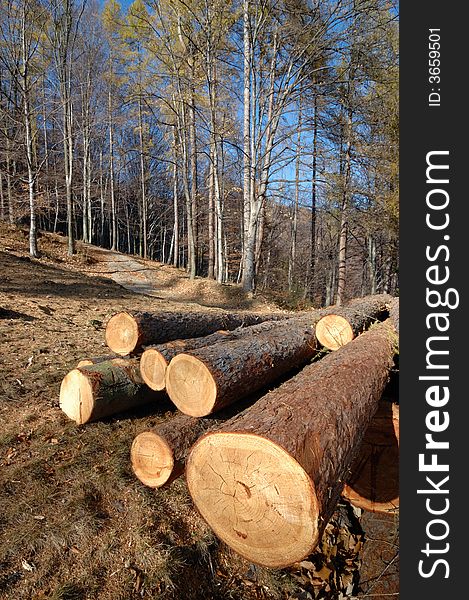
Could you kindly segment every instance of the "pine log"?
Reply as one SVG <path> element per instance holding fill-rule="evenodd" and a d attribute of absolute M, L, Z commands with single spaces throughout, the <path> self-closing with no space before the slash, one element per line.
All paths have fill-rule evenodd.
<path fill-rule="evenodd" d="M 273 328 L 278 328 L 278 321 L 266 321 L 256 325 L 252 325 L 247 327 L 239 327 L 231 331 L 218 331 L 212 334 L 206 336 L 172 341 L 162 344 L 147 347 L 142 354 L 140 362 L 141 375 L 147 385 L 152 389 L 161 391 L 165 389 L 165 376 L 166 370 L 170 362 L 176 355 L 212 345 L 216 343 L 236 340 L 252 335 L 257 336 L 267 333 Z M 291 317 L 296 319 L 305 317 L 308 321 L 315 319 L 314 313 L 319 311 L 310 311 L 307 313 L 302 313 L 301 317 Z M 280 321 L 287 325 L 290 319 L 286 319 Z M 328 309 L 323 309 L 320 314 L 327 314 Z"/>
<path fill-rule="evenodd" d="M 399 405 L 388 401 L 382 401 L 366 432 L 358 454 L 351 467 L 351 474 L 347 477 L 342 494 L 353 506 L 377 513 L 386 513 L 395 511 L 399 504 Z"/>
<path fill-rule="evenodd" d="M 184 471 L 186 457 L 190 448 L 200 436 L 219 422 L 212 419 L 200 419 L 179 413 L 173 418 L 149 431 L 143 432 L 136 436 L 131 447 L 131 462 L 134 473 L 141 482 L 152 488 L 158 488 L 172 481 L 181 475 Z"/>
<path fill-rule="evenodd" d="M 346 346 L 303 369 L 300 373 L 263 397 L 251 407 L 216 430 L 202 436 L 190 451 L 186 466 L 188 488 L 196 506 L 215 534 L 241 555 L 254 563 L 276 568 L 290 565 L 309 555 L 315 548 L 341 494 L 344 480 L 368 426 L 377 408 L 393 363 L 395 331 L 387 321 L 373 327 Z"/>
<path fill-rule="evenodd" d="M 343 307 L 336 307 L 332 313 L 325 316 L 319 321 L 316 327 L 316 337 L 321 345 L 330 350 L 336 350 L 345 345 L 365 330 L 374 322 L 382 320 L 388 316 L 389 307 L 392 297 L 386 294 L 382 294 L 353 300 Z"/>
<path fill-rule="evenodd" d="M 161 399 L 162 395 L 149 389 L 141 379 L 138 359 L 125 359 L 121 358 L 88 366 L 76 368 L 69 372 L 63 379 L 60 390 L 60 407 L 67 416 L 78 424 L 82 424 L 112 415 L 128 409 Z"/>
<path fill-rule="evenodd" d="M 150 430 L 142 432 L 134 439 L 131 449 L 131 463 L 135 474 L 140 481 L 149 487 L 158 488 L 170 483 L 183 474 L 187 455 L 191 447 L 201 435 L 217 427 L 224 421 L 228 420 L 241 411 L 230 407 L 217 415 L 217 418 L 198 418 L 189 416 L 179 412 L 169 420 L 162 423 Z M 252 398 L 248 401 L 252 405 Z"/>
<path fill-rule="evenodd" d="M 93 357 L 82 359 L 77 363 L 77 368 L 99 364 L 103 362 L 107 362 L 113 360 L 122 360 L 124 357 L 116 355 L 109 355 L 107 356 L 97 357 Z"/>
<path fill-rule="evenodd" d="M 165 373 L 171 359 L 178 354 L 182 352 L 199 348 L 213 344 L 227 339 L 229 332 L 225 331 L 218 331 L 207 336 L 182 340 L 176 340 L 162 344 L 148 347 L 144 351 L 140 359 L 140 369 L 142 378 L 149 387 L 154 390 L 161 391 L 165 389 Z M 236 331 L 247 328 L 238 328 Z"/>
<path fill-rule="evenodd" d="M 140 361 L 140 367 L 142 378 L 151 389 L 160 391 L 165 389 L 165 374 L 170 361 L 179 354 L 213 345 L 220 342 L 227 342 L 242 339 L 247 339 L 247 336 L 258 336 L 267 334 L 273 329 L 278 330 L 280 322 L 286 333 L 290 319 L 278 321 L 267 321 L 259 324 L 246 327 L 239 327 L 231 331 L 219 331 L 206 336 L 173 341 L 153 346 L 147 347 L 142 354 Z M 332 309 L 323 309 L 318 311 L 311 311 L 292 318 L 297 320 L 302 318 L 308 324 L 316 322 L 321 317 Z"/>
<path fill-rule="evenodd" d="M 166 390 L 170 398 L 181 412 L 192 416 L 201 417 L 211 414 L 279 379 L 283 375 L 296 368 L 304 366 L 317 353 L 317 345 L 315 337 L 315 323 L 323 316 L 323 311 L 314 311 L 306 316 L 270 324 L 266 330 L 261 327 L 254 336 L 251 332 L 232 340 L 221 342 L 195 350 L 178 354 L 171 361 L 166 371 Z"/>
<path fill-rule="evenodd" d="M 248 326 L 265 321 L 286 319 L 289 315 L 279 314 L 230 313 L 214 312 L 187 313 L 163 312 L 158 313 L 144 312 L 119 312 L 111 317 L 107 324 L 105 335 L 107 344 L 112 351 L 121 355 L 134 354 L 140 351 L 145 346 L 157 344 L 183 338 L 204 336 L 219 330 L 232 330 L 240 326 Z"/>

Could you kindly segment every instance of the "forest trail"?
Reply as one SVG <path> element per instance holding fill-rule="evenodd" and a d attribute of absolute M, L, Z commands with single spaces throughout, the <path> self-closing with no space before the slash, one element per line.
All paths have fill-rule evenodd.
<path fill-rule="evenodd" d="M 148 259 L 123 254 L 119 252 L 88 245 L 84 245 L 102 276 L 108 277 L 125 289 L 135 293 L 173 302 L 188 304 L 194 304 L 204 307 L 215 307 L 230 310 L 253 310 L 257 312 L 276 311 L 279 307 L 268 303 L 261 297 L 252 297 L 235 284 L 221 283 L 202 277 L 196 277 L 192 281 L 183 269 Z"/>
<path fill-rule="evenodd" d="M 153 267 L 147 266 L 139 260 L 127 255 L 114 251 L 95 248 L 94 250 L 95 254 L 99 255 L 110 277 L 118 284 L 124 288 L 135 293 L 162 298 L 164 297 L 163 291 L 158 289 L 156 282 L 149 277 L 149 273 Z"/>

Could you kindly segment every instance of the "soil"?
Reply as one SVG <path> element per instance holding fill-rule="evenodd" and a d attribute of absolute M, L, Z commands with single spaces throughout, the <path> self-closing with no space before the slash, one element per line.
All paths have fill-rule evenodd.
<path fill-rule="evenodd" d="M 265 599 L 365 598 L 397 595 L 397 516 L 375 522 L 343 503 L 329 525 L 321 545 L 312 557 L 289 569 L 269 570 L 245 562 L 217 540 L 193 507 L 183 477 L 165 489 L 155 491 L 144 487 L 131 473 L 129 450 L 134 436 L 175 414 L 169 402 L 79 427 L 67 419 L 57 406 L 61 379 L 81 358 L 109 354 L 103 339 L 106 320 L 119 310 L 212 310 L 218 308 L 267 312 L 281 310 L 261 297 L 250 298 L 238 286 L 218 284 L 199 277 L 192 282 L 182 270 L 78 243 L 76 256 L 68 257 L 65 237 L 42 233 L 39 240 L 41 258 L 28 257 L 28 231 L 0 222 L 0 596 L 6 600 L 38 599 L 67 600 L 130 600 L 136 598 L 187 599 Z M 385 544 L 372 545 L 385 538 Z"/>

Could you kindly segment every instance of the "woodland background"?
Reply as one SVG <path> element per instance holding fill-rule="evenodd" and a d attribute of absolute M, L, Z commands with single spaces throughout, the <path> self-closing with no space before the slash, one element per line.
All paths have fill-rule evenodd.
<path fill-rule="evenodd" d="M 191 275 L 241 284 L 246 291 L 267 290 L 298 304 L 326 305 L 369 293 L 398 292 L 398 8 L 394 0 L 141 0 L 121 5 L 114 0 L 2 0 L 0 7 L 0 219 L 30 226 L 30 255 L 39 255 L 38 229 L 66 234 L 69 254 L 75 253 L 75 239 L 185 268 Z"/>

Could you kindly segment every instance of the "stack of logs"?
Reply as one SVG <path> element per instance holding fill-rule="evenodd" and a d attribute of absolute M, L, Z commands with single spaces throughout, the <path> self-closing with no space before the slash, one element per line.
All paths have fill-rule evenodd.
<path fill-rule="evenodd" d="M 304 312 L 298 315 L 211 312 L 201 313 L 116 313 L 106 326 L 106 343 L 115 355 L 83 360 L 63 379 L 60 391 L 60 408 L 79 425 L 145 404 L 162 405 L 167 396 L 181 412 L 153 430 L 140 433 L 131 445 L 132 468 L 142 483 L 153 488 L 161 487 L 186 472 L 188 489 L 199 512 L 219 538 L 251 562 L 271 567 L 284 567 L 303 559 L 314 550 L 341 494 L 356 506 L 375 511 L 393 511 L 398 505 L 398 456 L 399 422 L 398 405 L 382 399 L 398 352 L 399 307 L 397 299 L 383 294 L 350 301 L 346 306 Z M 240 413 L 227 407 L 268 387 L 274 388 Z"/>

